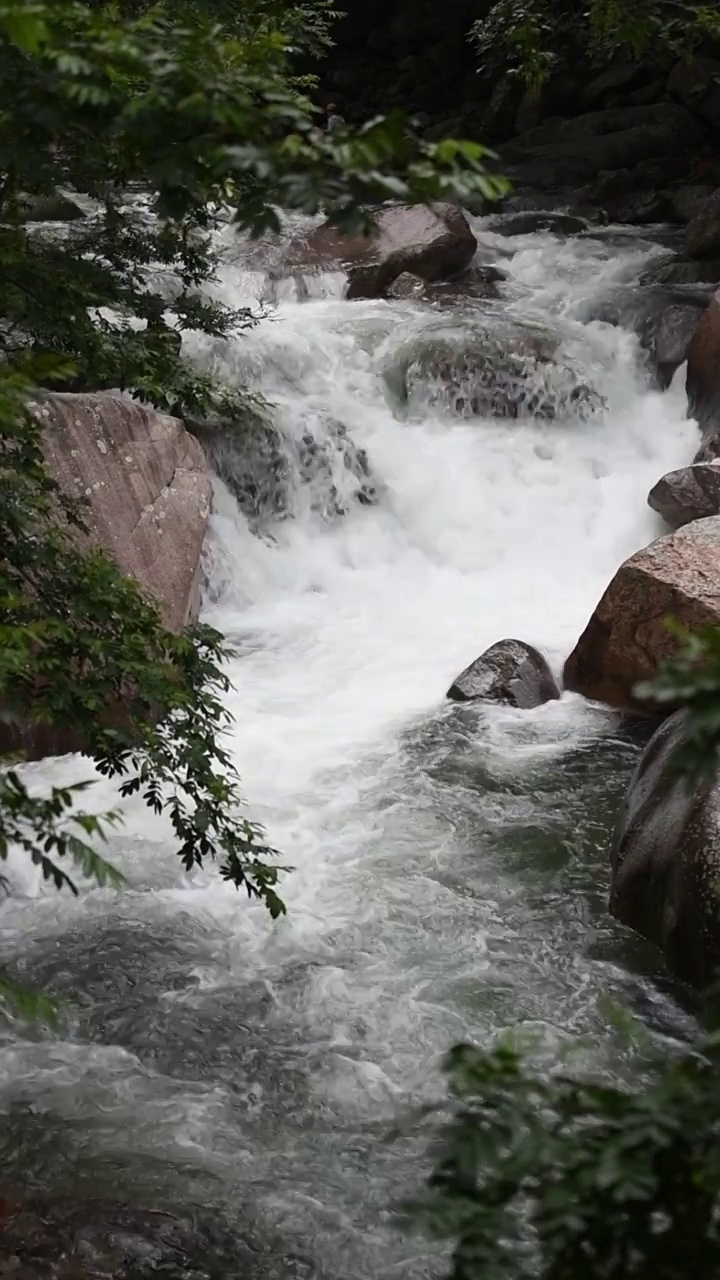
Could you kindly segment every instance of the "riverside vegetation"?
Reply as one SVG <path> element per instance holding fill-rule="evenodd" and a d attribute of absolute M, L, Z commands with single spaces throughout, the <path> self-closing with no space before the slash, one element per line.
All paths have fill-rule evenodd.
<path fill-rule="evenodd" d="M 217 205 L 232 206 L 237 224 L 259 234 L 275 226 L 275 207 L 327 213 L 340 228 L 357 228 L 363 206 L 373 201 L 489 198 L 499 193 L 478 143 L 421 143 L 395 118 L 334 138 L 317 138 L 307 79 L 298 77 L 293 59 L 322 53 L 330 38 L 332 11 L 323 3 L 299 5 L 280 15 L 270 0 L 250 6 L 197 5 L 178 21 L 161 9 L 27 1 L 0 5 L 0 78 L 5 106 L 0 134 L 1 209 L 0 516 L 0 699 L 10 747 L 30 720 L 50 729 L 75 725 L 79 744 L 101 773 L 120 778 L 123 794 L 140 793 L 151 810 L 167 811 L 186 867 L 217 856 L 224 877 L 280 914 L 279 863 L 262 830 L 242 816 L 239 782 L 223 749 L 224 638 L 204 625 L 176 635 L 165 630 L 156 607 L 100 553 L 80 550 L 84 506 L 65 497 L 46 470 L 39 423 L 29 404 L 48 390 L 121 389 L 172 413 L 228 422 L 248 412 L 246 399 L 187 368 L 175 339 L 177 328 L 223 334 L 253 323 L 252 315 L 207 303 L 201 289 L 214 270 L 210 240 Z M 715 1277 L 720 1263 L 720 1072 L 718 1035 L 710 1030 L 686 1054 L 670 1050 L 635 1091 L 594 1083 L 565 1065 L 548 1076 L 536 1071 L 518 1046 L 457 1047 L 447 1059 L 453 1110 L 426 1196 L 412 1208 L 413 1221 L 453 1245 L 456 1280 L 542 1275 L 548 1280 Z M 10 764 L 0 776 L 0 859 L 18 844 L 57 888 L 74 890 L 73 869 L 101 883 L 120 884 L 119 874 L 97 851 L 97 841 L 119 816 L 86 813 L 76 806 L 83 788 L 58 788 L 38 799 Z M 660 703 L 687 705 L 684 764 L 690 779 L 715 768 L 720 740 L 720 639 L 711 629 L 642 691 Z M 95 213 L 57 240 L 27 230 L 28 206 L 60 188 L 90 199 Z M 539 47 L 500 29 L 508 8 L 498 5 L 492 18 L 511 51 L 502 56 L 533 85 L 549 64 Z M 26 1012 L 52 1014 L 51 1006 L 4 978 L 3 994 Z M 611 39 L 634 48 L 619 4 L 605 4 Z M 135 185 L 150 193 L 155 215 L 147 219 L 123 197 Z M 662 39 L 674 39 L 674 6 L 656 5 L 647 13 L 662 14 Z M 152 282 L 157 263 L 173 273 L 179 285 L 170 295 Z M 560 5 L 533 9 L 562 24 Z M 692 7 L 701 25 L 714 20 L 713 11 Z"/>

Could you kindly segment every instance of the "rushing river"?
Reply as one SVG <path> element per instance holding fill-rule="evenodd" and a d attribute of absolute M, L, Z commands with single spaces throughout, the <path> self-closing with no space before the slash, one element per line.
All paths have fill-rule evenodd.
<path fill-rule="evenodd" d="M 670 1035 L 682 1024 L 654 954 L 606 915 L 608 834 L 639 745 L 612 715 L 571 695 L 534 712 L 448 707 L 443 694 L 455 675 L 494 640 L 515 635 L 543 649 L 558 672 L 619 561 L 660 531 L 645 496 L 660 474 L 692 456 L 694 435 L 679 384 L 663 396 L 650 389 L 633 334 L 586 317 L 612 285 L 633 280 L 657 249 L 638 237 L 559 240 L 544 234 L 494 243 L 505 271 L 503 312 L 551 327 L 608 408 L 586 421 L 457 420 L 425 406 L 401 416 L 386 377 L 401 347 L 439 323 L 473 326 L 473 303 L 440 314 L 416 302 L 344 302 L 338 277 L 316 278 L 301 301 L 289 282 L 274 312 L 236 342 L 201 349 L 226 376 L 263 388 L 289 441 L 339 422 L 367 457 L 380 500 L 328 521 L 298 485 L 292 517 L 258 533 L 219 481 L 208 549 L 208 618 L 234 642 L 233 745 L 250 806 L 293 869 L 283 882 L 289 916 L 275 923 L 208 872 L 184 878 L 164 828 L 133 803 L 111 850 L 131 881 L 122 895 L 90 889 L 77 902 L 38 885 L 21 863 L 12 864 L 14 895 L 0 907 L 1 956 L 67 1000 L 67 1024 L 57 1036 L 0 1023 L 0 1149 L 5 1180 L 78 1194 L 98 1193 L 146 1205 L 218 1213 L 240 1239 L 252 1238 L 257 1274 L 357 1280 L 428 1275 L 434 1250 L 395 1231 L 392 1208 L 428 1171 L 422 1141 L 413 1135 L 413 1108 L 439 1095 L 438 1060 L 449 1044 L 466 1037 L 487 1041 L 505 1027 L 530 1029 L 550 1057 L 577 1039 L 586 1062 L 622 1075 L 636 1068 L 608 1022 L 605 997 L 616 997 Z M 219 292 L 235 304 L 264 296 L 262 275 L 230 253 Z M 46 761 L 26 771 L 36 785 L 88 776 L 87 761 Z M 354 476 L 340 463 L 332 479 L 341 502 Z M 94 801 L 105 808 L 115 797 L 101 781 Z"/>

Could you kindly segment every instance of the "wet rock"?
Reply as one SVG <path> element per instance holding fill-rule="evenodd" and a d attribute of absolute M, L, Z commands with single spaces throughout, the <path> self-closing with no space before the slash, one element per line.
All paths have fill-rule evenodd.
<path fill-rule="evenodd" d="M 58 193 L 46 195 L 22 195 L 18 202 L 21 221 L 26 222 L 66 222 L 80 220 L 86 217 L 83 211 L 73 200 Z"/>
<path fill-rule="evenodd" d="M 495 643 L 458 676 L 446 694 L 449 699 L 462 702 L 477 700 L 506 704 L 521 709 L 530 709 L 560 698 L 560 692 L 546 660 L 538 650 L 522 641 L 508 639 Z"/>
<path fill-rule="evenodd" d="M 669 386 L 678 368 L 685 362 L 703 310 L 697 303 L 669 305 L 656 319 L 651 329 L 651 334 L 646 343 L 658 384 L 663 391 Z"/>
<path fill-rule="evenodd" d="M 660 479 L 650 492 L 648 499 L 649 506 L 661 515 L 671 527 L 677 528 L 692 521 L 720 514 L 720 459 L 716 462 L 697 463 L 668 473 Z"/>
<path fill-rule="evenodd" d="M 430 206 L 390 206 L 374 211 L 375 229 L 367 235 L 342 236 L 327 222 L 303 241 L 293 241 L 288 252 L 288 265 L 321 267 L 327 270 L 343 268 L 348 274 L 347 298 L 381 298 L 389 286 L 403 273 L 409 273 L 427 281 L 446 279 L 462 271 L 470 264 L 478 245 L 462 210 L 450 204 L 437 203 Z"/>
<path fill-rule="evenodd" d="M 660 726 L 647 746 L 633 775 L 619 821 L 611 854 L 612 878 L 610 904 L 612 915 L 662 949 L 669 968 L 682 979 L 700 988 L 711 981 L 720 963 L 720 901 L 717 890 L 720 877 L 720 784 L 716 778 L 689 788 L 673 768 L 673 756 L 682 743 L 685 712 L 679 711 Z"/>
<path fill-rule="evenodd" d="M 565 666 L 564 687 L 621 710 L 652 711 L 648 704 L 637 699 L 633 691 L 638 682 L 653 677 L 661 664 L 676 651 L 677 639 L 666 627 L 665 618 L 673 617 L 691 632 L 720 621 L 720 516 L 692 522 L 636 553 L 621 566 L 603 596 Z"/>
<path fill-rule="evenodd" d="M 720 282 L 720 260 L 693 260 L 675 256 L 670 259 L 663 259 L 645 269 L 640 279 L 640 284 L 660 284 L 684 286 L 705 284 L 709 286 Z"/>
<path fill-rule="evenodd" d="M 568 236 L 581 233 L 588 229 L 588 223 L 584 219 L 568 214 L 549 211 L 535 210 L 536 211 L 518 212 L 498 215 L 490 219 L 486 228 L 496 234 L 508 237 L 532 234 L 545 231 L 560 236 Z"/>
<path fill-rule="evenodd" d="M 385 297 L 389 300 L 409 300 L 422 299 L 427 296 L 427 285 L 425 281 L 408 272 L 404 272 L 388 286 L 385 292 Z"/>
<path fill-rule="evenodd" d="M 546 420 L 587 418 L 603 409 L 603 398 L 589 386 L 582 375 L 558 353 L 558 343 L 545 329 L 527 324 L 515 324 L 493 314 L 492 321 L 474 325 L 471 331 L 451 325 L 427 331 L 401 349 L 385 372 L 390 389 L 411 411 L 419 409 L 445 413 L 460 417 L 531 418 Z"/>
<path fill-rule="evenodd" d="M 24 1194 L 12 1188 L 0 1187 L 0 1275 L 25 1280 L 144 1280 L 161 1274 L 171 1280 L 207 1280 L 208 1275 L 255 1274 L 258 1251 L 222 1228 L 182 1220 L 172 1214 L 97 1198 Z"/>
<path fill-rule="evenodd" d="M 210 485 L 202 448 L 180 420 L 115 395 L 52 394 L 37 402 L 33 411 L 43 426 L 44 446 L 50 471 L 65 492 L 74 497 L 84 497 L 89 505 L 85 516 L 91 545 L 102 547 L 124 573 L 134 578 L 158 602 L 165 624 L 175 631 L 196 618 L 199 612 L 201 580 L 200 556 L 210 507 Z"/>
<path fill-rule="evenodd" d="M 707 305 L 707 295 L 704 289 L 675 289 L 646 284 L 617 286 L 600 297 L 590 300 L 583 310 L 583 321 L 598 320 L 628 329 L 634 329 L 647 356 L 649 367 L 658 386 L 662 389 L 668 388 L 676 371 L 686 360 L 691 343 Z"/>
<path fill-rule="evenodd" d="M 378 488 L 372 477 L 366 452 L 353 443 L 342 424 L 332 421 L 312 422 L 300 435 L 289 434 L 266 422 L 256 420 L 245 429 L 208 428 L 205 437 L 209 461 L 215 472 L 225 482 L 253 527 L 263 529 L 275 521 L 293 516 L 304 505 L 328 521 L 345 514 L 353 504 L 374 505 L 378 500 Z"/>
<path fill-rule="evenodd" d="M 711 258 L 720 257 L 720 188 L 704 201 L 687 227 L 686 242 L 687 253 L 693 258 Z"/>
<path fill-rule="evenodd" d="M 718 290 L 700 319 L 688 351 L 687 390 L 689 414 L 697 419 L 703 431 L 713 433 L 720 430 L 720 290 Z"/>

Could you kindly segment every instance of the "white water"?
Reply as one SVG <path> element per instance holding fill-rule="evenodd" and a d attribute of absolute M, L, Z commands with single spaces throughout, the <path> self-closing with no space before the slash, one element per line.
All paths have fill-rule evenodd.
<path fill-rule="evenodd" d="M 112 849 L 133 884 L 121 898 L 93 890 L 76 903 L 49 894 L 16 868 L 18 895 L 0 909 L 0 943 L 79 1007 L 70 1032 L 56 1040 L 26 1040 L 17 1028 L 0 1037 L 1 1109 L 9 1110 L 22 1158 L 46 1183 L 98 1184 L 162 1204 L 189 1198 L 226 1207 L 229 1219 L 279 1237 L 288 1274 L 354 1276 L 426 1274 L 428 1248 L 397 1236 L 386 1213 L 395 1196 L 415 1187 L 426 1170 L 410 1140 L 384 1141 L 389 1121 L 437 1093 L 437 1056 L 459 1037 L 487 1038 L 507 1025 L 532 1028 L 549 1054 L 571 1035 L 591 1035 L 597 1067 L 625 1070 L 601 1007 L 606 992 L 672 1017 L 652 980 L 654 959 L 605 916 L 607 842 L 613 812 L 636 751 L 610 715 L 571 696 L 533 713 L 447 709 L 443 693 L 459 670 L 493 641 L 513 634 L 545 650 L 557 672 L 620 560 L 660 531 L 646 505 L 646 492 L 662 473 L 692 456 L 695 427 L 685 420 L 682 386 L 663 396 L 648 390 L 631 334 L 573 319 L 612 281 L 633 278 L 652 250 L 540 235 L 513 242 L 505 306 L 559 327 L 564 348 L 609 402 L 603 419 L 580 424 L 397 419 L 382 374 L 400 344 L 439 318 L 415 303 L 342 302 L 336 277 L 315 282 L 309 301 L 288 301 L 239 342 L 206 352 L 229 376 L 260 385 L 290 433 L 333 417 L 366 452 L 382 493 L 379 507 L 356 507 L 332 525 L 303 509 L 264 540 L 252 533 L 227 490 L 218 484 L 208 557 L 212 588 L 206 615 L 238 644 L 231 707 L 237 720 L 233 744 L 251 807 L 294 870 L 283 882 L 289 917 L 274 924 L 207 872 L 188 882 L 178 870 L 166 832 L 134 804 Z M 229 266 L 221 290 L 235 303 L 263 294 L 263 280 Z M 39 784 L 88 775 L 85 761 L 57 761 L 27 771 Z M 44 1116 L 38 1149 L 28 1116 Z M 102 782 L 94 796 L 99 808 L 113 801 Z M 472 313 L 462 306 L 454 316 L 472 329 Z"/>

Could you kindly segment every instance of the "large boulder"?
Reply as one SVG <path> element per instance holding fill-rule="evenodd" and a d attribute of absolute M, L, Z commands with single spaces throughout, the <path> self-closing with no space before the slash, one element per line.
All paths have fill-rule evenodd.
<path fill-rule="evenodd" d="M 470 327 L 456 324 L 441 324 L 413 337 L 395 352 L 385 371 L 388 386 L 398 400 L 412 413 L 434 412 L 463 418 L 482 417 L 554 420 L 583 420 L 603 409 L 603 399 L 585 380 L 583 370 L 562 352 L 558 338 L 541 326 L 511 321 L 494 314 L 490 321 L 484 318 Z"/>
<path fill-rule="evenodd" d="M 695 211 L 694 215 L 688 225 L 686 235 L 686 247 L 690 258 L 720 258 L 720 188 L 705 199 Z"/>
<path fill-rule="evenodd" d="M 210 486 L 202 448 L 177 419 L 118 396 L 94 394 L 52 394 L 35 403 L 34 412 L 43 427 L 44 446 L 50 470 L 66 494 L 87 499 L 86 521 L 91 545 L 102 547 L 124 573 L 136 579 L 157 602 L 165 623 L 170 629 L 180 629 L 198 616 L 202 580 L 200 558 L 210 506 Z"/>
<path fill-rule="evenodd" d="M 330 223 L 325 223 L 303 241 L 295 240 L 288 250 L 288 265 L 313 269 L 344 269 L 348 275 L 347 298 L 380 298 L 397 277 L 407 272 L 429 282 L 445 279 L 464 270 L 470 263 L 477 248 L 477 242 L 462 211 L 448 202 L 420 206 L 388 206 L 373 212 L 374 228 L 366 235 L 342 236 Z"/>
<path fill-rule="evenodd" d="M 651 508 L 660 514 L 671 527 L 677 528 L 692 521 L 720 514 L 720 461 L 699 463 L 667 473 L 657 483 L 649 493 L 648 502 Z"/>
<path fill-rule="evenodd" d="M 500 703 L 522 709 L 531 709 L 560 698 L 560 692 L 554 677 L 546 660 L 538 650 L 526 643 L 515 639 L 505 639 L 493 645 L 459 675 L 448 690 L 447 697 L 455 701 L 483 701 Z"/>
<path fill-rule="evenodd" d="M 720 843 L 717 836 L 720 820 L 720 784 L 716 778 L 690 787 L 674 768 L 673 756 L 682 743 L 685 712 L 679 711 L 661 725 L 648 744 L 633 775 L 618 824 L 611 856 L 612 878 L 610 908 L 614 916 L 662 949 L 669 968 L 682 979 L 700 987 L 711 981 L 720 965 Z"/>
<path fill-rule="evenodd" d="M 692 631 L 720 621 L 720 516 L 692 522 L 670 535 L 662 537 L 627 560 L 616 573 L 566 663 L 564 673 L 564 687 L 619 709 L 647 712 L 653 709 L 635 697 L 634 688 L 638 682 L 653 677 L 662 663 L 676 651 L 677 638 L 666 626 L 666 619 L 673 618 Z"/>
<path fill-rule="evenodd" d="M 81 220 L 86 216 L 83 211 L 74 201 L 57 192 L 43 195 L 37 194 L 23 194 L 19 197 L 18 206 L 20 221 L 27 223 L 54 222 L 67 222 Z"/>
<path fill-rule="evenodd" d="M 713 432 L 720 429 L 720 290 L 718 290 L 700 320 L 687 353 L 687 392 L 689 412 L 699 423 L 704 432 Z"/>

